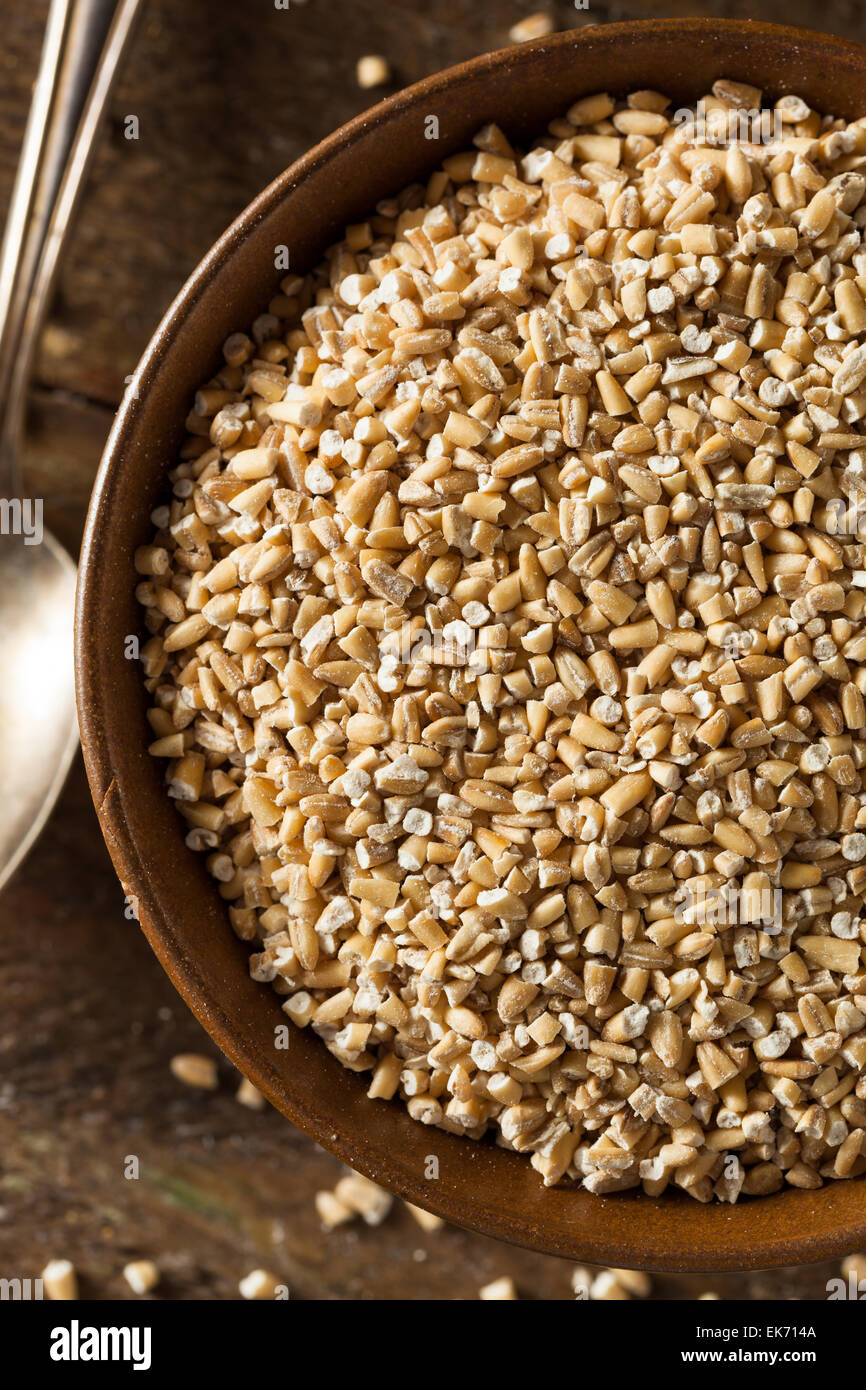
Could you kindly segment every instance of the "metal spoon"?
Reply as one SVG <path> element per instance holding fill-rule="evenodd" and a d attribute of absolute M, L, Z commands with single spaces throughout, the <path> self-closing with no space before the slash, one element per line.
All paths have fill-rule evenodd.
<path fill-rule="evenodd" d="M 23 496 L 19 462 L 29 378 L 35 346 L 53 286 L 60 253 L 84 179 L 98 126 L 115 74 L 129 40 L 141 0 L 52 0 L 34 92 L 0 256 L 0 888 L 6 882 L 38 835 L 60 791 L 78 742 L 73 689 L 72 628 L 76 571 L 71 557 L 42 526 L 42 500 Z"/>

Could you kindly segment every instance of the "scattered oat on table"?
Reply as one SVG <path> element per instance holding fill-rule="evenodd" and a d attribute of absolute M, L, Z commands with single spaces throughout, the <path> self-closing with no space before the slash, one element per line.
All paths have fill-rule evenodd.
<path fill-rule="evenodd" d="M 855 1253 L 843 1259 L 841 1266 L 842 1273 L 845 1278 L 849 1278 L 853 1275 L 857 1281 L 863 1283 L 866 1287 L 866 1253 Z"/>
<path fill-rule="evenodd" d="M 651 1294 L 653 1286 L 650 1275 L 640 1270 L 613 1267 L 607 1271 L 615 1280 L 623 1288 L 632 1296 L 640 1298 L 646 1298 Z"/>
<path fill-rule="evenodd" d="M 446 1224 L 442 1218 L 424 1209 L 405 1201 L 405 1206 L 419 1226 L 426 1232 L 431 1233 L 439 1230 Z"/>
<path fill-rule="evenodd" d="M 323 1226 L 327 1231 L 358 1217 L 362 1218 L 367 1225 L 378 1226 L 385 1220 L 393 1205 L 393 1196 L 375 1183 L 349 1169 L 338 1182 L 333 1191 L 319 1191 L 315 1197 L 316 1209 Z"/>
<path fill-rule="evenodd" d="M 250 1109 L 257 1110 L 263 1110 L 267 1104 L 266 1098 L 251 1081 L 246 1078 L 242 1078 L 236 1093 L 236 1098 L 239 1103 Z"/>
<path fill-rule="evenodd" d="M 653 1285 L 650 1275 L 638 1270 L 615 1268 L 593 1269 L 583 1266 L 575 1266 L 571 1272 L 571 1285 L 573 1293 L 579 1300 L 603 1301 L 628 1300 L 633 1297 L 644 1298 L 651 1294 Z"/>
<path fill-rule="evenodd" d="M 353 1208 L 337 1198 L 333 1191 L 323 1190 L 316 1193 L 314 1199 L 316 1210 L 324 1230 L 332 1230 L 354 1219 L 358 1214 Z"/>
<path fill-rule="evenodd" d="M 631 1297 L 631 1293 L 617 1277 L 613 1269 L 602 1269 L 593 1279 L 589 1292 L 589 1298 L 593 1301 L 628 1301 Z"/>
<path fill-rule="evenodd" d="M 483 1301 L 504 1301 L 517 1300 L 519 1296 L 513 1280 L 510 1276 L 503 1276 L 482 1287 L 479 1291 L 479 1299 Z"/>
<path fill-rule="evenodd" d="M 509 38 L 514 44 L 545 36 L 554 32 L 556 26 L 552 17 L 546 13 L 540 12 L 526 17 L 516 23 L 509 31 Z"/>
<path fill-rule="evenodd" d="M 76 1270 L 70 1260 L 63 1258 L 49 1260 L 41 1273 L 45 1296 L 52 1301 L 74 1301 L 78 1299 L 78 1282 Z"/>
<path fill-rule="evenodd" d="M 213 1091 L 219 1087 L 217 1063 L 213 1058 L 200 1054 L 188 1053 L 175 1055 L 170 1062 L 170 1070 L 176 1078 L 189 1087 Z"/>
<path fill-rule="evenodd" d="M 392 78 L 389 64 L 386 58 L 381 55 L 365 55 L 358 60 L 356 68 L 356 77 L 359 88 L 369 89 L 388 84 Z"/>
<path fill-rule="evenodd" d="M 378 1226 L 383 1222 L 391 1210 L 394 1200 L 391 1194 L 373 1182 L 357 1173 L 351 1172 L 339 1180 L 334 1190 L 334 1195 L 338 1201 L 362 1218 L 367 1225 Z"/>
<path fill-rule="evenodd" d="M 281 1283 L 275 1275 L 264 1269 L 255 1269 L 239 1281 L 239 1291 L 245 1300 L 261 1301 L 274 1299 Z"/>
<path fill-rule="evenodd" d="M 133 1292 L 139 1295 L 145 1294 L 153 1290 L 159 1282 L 159 1271 L 155 1263 L 149 1260 L 138 1260 L 128 1263 L 123 1270 L 123 1275 Z"/>

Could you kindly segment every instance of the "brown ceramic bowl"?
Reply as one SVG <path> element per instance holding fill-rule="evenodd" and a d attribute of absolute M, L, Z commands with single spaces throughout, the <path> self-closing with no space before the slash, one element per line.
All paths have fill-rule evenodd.
<path fill-rule="evenodd" d="M 248 949 L 236 939 L 201 858 L 185 848 L 181 822 L 162 787 L 162 769 L 145 751 L 149 740 L 140 667 L 124 657 L 124 637 L 142 630 L 134 593 L 133 551 L 150 537 L 149 512 L 164 495 L 164 473 L 184 432 L 184 419 L 197 386 L 215 370 L 225 336 L 248 325 L 275 292 L 274 246 L 289 245 L 293 270 L 310 268 L 344 224 L 359 220 L 381 198 L 424 176 L 491 119 L 517 138 L 533 136 L 583 93 L 659 87 L 680 104 L 692 101 L 722 75 L 758 84 L 771 98 L 793 90 L 822 110 L 852 118 L 866 113 L 866 48 L 826 36 L 758 23 L 687 20 L 602 25 L 501 50 L 438 74 L 385 101 L 337 131 L 278 178 L 235 222 L 189 279 L 151 341 L 111 433 L 95 486 L 82 555 L 77 617 L 78 695 L 85 760 L 101 825 L 119 877 L 138 902 L 142 929 L 176 987 L 221 1048 L 285 1115 L 348 1163 L 398 1194 L 454 1222 L 525 1246 L 602 1264 L 688 1270 L 760 1268 L 816 1260 L 866 1246 L 866 1178 L 725 1205 L 701 1206 L 678 1192 L 653 1200 L 636 1191 L 605 1199 L 567 1188 L 545 1190 L 526 1157 L 418 1125 L 398 1102 L 371 1102 L 363 1078 L 343 1068 L 312 1033 L 293 1029 L 289 1051 L 274 1050 L 274 1026 L 285 1021 L 276 994 L 248 978 Z M 439 116 L 440 140 L 424 140 L 424 121 L 430 113 Z M 438 1181 L 424 1176 L 428 1155 L 439 1158 Z"/>

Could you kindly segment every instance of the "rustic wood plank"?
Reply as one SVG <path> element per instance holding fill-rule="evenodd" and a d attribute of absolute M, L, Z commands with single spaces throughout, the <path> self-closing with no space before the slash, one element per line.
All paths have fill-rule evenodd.
<path fill-rule="evenodd" d="M 0 1275 L 35 1276 L 50 1256 L 68 1255 L 80 1270 L 84 1298 L 131 1297 L 119 1271 L 130 1257 L 155 1257 L 164 1273 L 157 1297 L 236 1299 L 238 1279 L 259 1263 L 272 1268 L 297 1297 L 322 1299 L 473 1298 L 483 1283 L 510 1272 L 525 1298 L 570 1298 L 568 1265 L 451 1229 L 425 1236 L 402 1208 L 377 1230 L 355 1225 L 323 1237 L 312 1204 L 317 1189 L 334 1185 L 341 1166 L 274 1112 L 253 1113 L 236 1104 L 234 1070 L 221 1058 L 222 1089 L 211 1096 L 186 1090 L 170 1076 L 168 1061 L 177 1051 L 214 1049 L 167 981 L 123 906 L 78 763 L 45 836 L 0 900 L 0 1154 Z M 354 86 L 354 62 L 364 52 L 385 52 L 400 85 L 506 41 L 509 24 L 542 5 L 514 0 L 430 0 L 422 7 L 395 0 L 362 7 L 351 0 L 312 0 L 277 12 L 271 0 L 152 2 L 119 87 L 40 354 L 27 455 L 29 492 L 47 498 L 46 519 L 69 548 L 77 551 L 88 493 L 114 405 L 157 319 L 204 250 L 252 196 L 304 149 L 377 97 Z M 0 60 L 0 206 L 8 200 L 48 3 L 7 0 Z M 657 1297 L 692 1298 L 709 1287 L 725 1296 L 822 1298 L 832 1266 L 767 1275 L 657 1278 Z M 856 36 L 862 24 L 858 5 L 832 0 L 817 12 L 803 0 L 763 0 L 763 17 L 817 25 Z M 647 14 L 693 14 L 695 3 L 602 4 L 594 0 L 587 16 L 561 0 L 552 7 L 561 25 Z M 751 17 L 754 6 L 729 0 L 706 10 Z M 123 1178 L 124 1157 L 140 1157 L 140 1179 Z M 139 117 L 139 141 L 124 139 L 124 116 Z"/>

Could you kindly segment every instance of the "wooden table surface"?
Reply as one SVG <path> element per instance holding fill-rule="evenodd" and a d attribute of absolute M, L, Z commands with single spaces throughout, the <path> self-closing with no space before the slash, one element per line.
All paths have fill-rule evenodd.
<path fill-rule="evenodd" d="M 0 1277 L 36 1276 L 49 1257 L 68 1256 L 78 1268 L 83 1299 L 131 1298 L 120 1271 L 129 1258 L 155 1258 L 163 1273 L 157 1296 L 180 1299 L 234 1299 L 239 1278 L 258 1265 L 268 1266 L 300 1299 L 472 1299 L 485 1281 L 510 1273 L 524 1298 L 569 1299 L 569 1265 L 452 1229 L 425 1235 L 403 1208 L 376 1230 L 357 1224 L 323 1235 L 313 1207 L 315 1191 L 335 1184 L 342 1167 L 274 1111 L 250 1112 L 233 1099 L 238 1075 L 220 1058 L 221 1090 L 210 1094 L 185 1089 L 169 1073 L 169 1059 L 180 1051 L 216 1051 L 167 981 L 134 924 L 124 919 L 122 894 L 104 849 L 79 760 L 49 826 L 0 902 Z M 133 52 L 118 85 L 37 365 L 27 452 L 27 495 L 45 497 L 46 521 L 76 554 L 89 492 L 115 404 L 159 316 L 204 251 L 250 198 L 309 145 L 379 96 L 357 90 L 353 66 L 362 53 L 386 54 L 398 86 L 505 42 L 510 24 L 543 5 L 506 0 L 375 0 L 293 0 L 286 11 L 269 0 L 149 0 Z M 559 27 L 629 17 L 704 13 L 786 21 L 866 38 L 860 0 L 765 0 L 760 3 L 603 3 L 593 0 L 588 14 L 550 0 Z M 48 0 L 4 0 L 4 41 L 0 49 L 0 207 L 8 202 Z M 823 1298 L 833 1265 L 759 1275 L 655 1278 L 655 1297 L 688 1299 L 709 1288 L 728 1298 Z M 139 1179 L 123 1177 L 129 1155 L 139 1157 Z M 123 136 L 128 115 L 138 116 L 139 139 Z"/>

